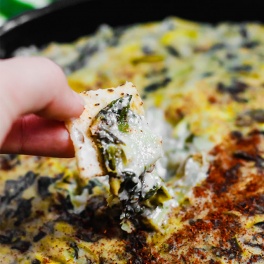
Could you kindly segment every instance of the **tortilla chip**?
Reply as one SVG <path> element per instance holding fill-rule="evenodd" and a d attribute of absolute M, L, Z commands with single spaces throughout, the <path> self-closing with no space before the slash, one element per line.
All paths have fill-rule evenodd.
<path fill-rule="evenodd" d="M 114 88 L 93 90 L 80 93 L 85 102 L 85 109 L 79 118 L 76 118 L 66 122 L 66 126 L 69 131 L 74 147 L 81 178 L 86 181 L 94 177 L 107 175 L 107 172 L 102 161 L 102 158 L 94 139 L 91 134 L 90 128 L 93 122 L 93 120 L 100 111 L 113 101 L 128 94 L 133 96 L 130 104 L 131 110 L 140 115 L 144 115 L 143 103 L 135 86 L 129 82 L 124 83 L 126 84 Z"/>

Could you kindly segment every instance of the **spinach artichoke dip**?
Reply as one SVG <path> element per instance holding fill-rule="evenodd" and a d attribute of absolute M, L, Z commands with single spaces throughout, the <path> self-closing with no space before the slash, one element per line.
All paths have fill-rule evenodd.
<path fill-rule="evenodd" d="M 92 35 L 67 44 L 51 43 L 41 50 L 33 46 L 18 49 L 13 56 L 44 56 L 53 60 L 61 66 L 67 75 L 70 86 L 90 102 L 80 119 L 72 120 L 67 124 L 75 146 L 77 159 L 61 159 L 16 155 L 0 155 L 0 263 L 38 264 L 43 263 L 201 263 L 217 264 L 228 263 L 264 263 L 264 110 L 263 106 L 264 90 L 264 25 L 257 23 L 222 23 L 215 25 L 196 23 L 172 17 L 162 21 L 116 28 L 104 24 Z M 141 148 L 151 149 L 151 154 L 142 153 Z M 85 126 L 89 126 L 88 134 L 84 134 Z M 140 97 L 144 100 L 144 114 Z M 82 145 L 85 151 L 76 150 Z M 83 117 L 89 123 L 81 122 Z"/>

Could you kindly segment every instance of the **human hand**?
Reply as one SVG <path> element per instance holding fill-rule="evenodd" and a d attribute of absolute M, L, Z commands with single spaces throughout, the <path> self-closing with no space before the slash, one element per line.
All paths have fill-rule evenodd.
<path fill-rule="evenodd" d="M 0 60 L 0 153 L 10 153 L 60 157 L 74 157 L 74 149 L 69 134 L 64 125 L 64 121 L 73 117 L 77 117 L 82 113 L 84 106 L 81 98 L 69 88 L 66 78 L 59 66 L 45 58 L 36 57 L 32 58 L 16 58 L 4 60 Z"/>

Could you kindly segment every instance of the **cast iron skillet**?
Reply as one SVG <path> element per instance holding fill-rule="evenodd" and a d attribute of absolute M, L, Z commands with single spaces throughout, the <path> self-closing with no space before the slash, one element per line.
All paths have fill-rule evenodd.
<path fill-rule="evenodd" d="M 250 1 L 226 1 L 198 0 L 194 1 L 186 0 L 176 0 L 172 1 L 162 0 L 140 0 L 62 0 L 45 8 L 29 12 L 17 17 L 10 21 L 0 28 L 0 58 L 6 58 L 11 56 L 13 51 L 19 47 L 33 45 L 42 46 L 52 41 L 65 42 L 70 42 L 80 36 L 93 33 L 100 24 L 105 23 L 115 26 L 132 24 L 142 22 L 159 20 L 172 15 L 196 21 L 215 23 L 222 21 L 264 21 L 263 8 L 264 2 L 252 0 Z"/>

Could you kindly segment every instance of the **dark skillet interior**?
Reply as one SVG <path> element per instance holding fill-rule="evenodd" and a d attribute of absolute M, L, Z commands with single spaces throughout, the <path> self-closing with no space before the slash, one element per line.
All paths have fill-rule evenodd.
<path fill-rule="evenodd" d="M 213 1 L 208 0 L 192 1 L 186 0 L 176 1 L 160 1 L 133 0 L 135 1 L 119 0 L 63 0 L 43 9 L 29 12 L 21 16 L 15 18 L 0 29 L 0 58 L 10 57 L 13 51 L 19 47 L 33 45 L 41 46 L 52 41 L 65 42 L 74 41 L 77 37 L 94 32 L 100 24 L 105 23 L 116 26 L 132 24 L 142 22 L 159 20 L 172 15 L 196 21 L 215 23 L 222 21 L 264 21 L 263 8 L 264 3 L 261 1 L 252 1 Z"/>

